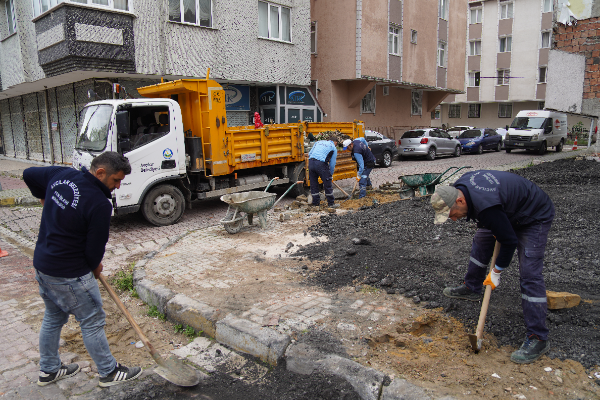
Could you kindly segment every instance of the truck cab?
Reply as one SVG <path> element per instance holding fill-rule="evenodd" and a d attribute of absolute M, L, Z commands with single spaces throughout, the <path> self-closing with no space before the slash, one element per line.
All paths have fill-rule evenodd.
<path fill-rule="evenodd" d="M 554 147 L 558 153 L 562 151 L 564 143 L 567 137 L 567 114 L 550 111 L 540 110 L 522 110 L 517 115 L 510 126 L 504 140 L 504 146 L 508 154 L 514 149 L 522 149 L 536 151 L 541 155 L 545 153 L 549 147 Z"/>

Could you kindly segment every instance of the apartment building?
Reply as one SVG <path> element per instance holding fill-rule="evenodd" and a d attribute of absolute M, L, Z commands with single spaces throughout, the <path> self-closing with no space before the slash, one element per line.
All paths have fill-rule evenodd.
<path fill-rule="evenodd" d="M 228 125 L 249 125 L 255 111 L 260 112 L 263 121 L 270 123 L 295 121 L 299 119 L 321 121 L 323 113 L 308 88 L 311 82 L 311 20 L 309 0 L 280 0 L 276 2 L 251 0 L 0 0 L 0 126 L 2 141 L 1 153 L 9 157 L 65 164 L 69 164 L 80 120 L 79 113 L 87 102 L 117 96 L 139 97 L 136 88 L 157 83 L 162 79 L 205 78 L 210 68 L 210 78 L 219 81 L 226 89 Z M 122 88 L 119 94 L 114 93 L 115 83 Z"/>
<path fill-rule="evenodd" d="M 543 109 L 545 105 L 549 50 L 552 44 L 553 10 L 553 0 L 469 0 L 468 9 L 467 44 L 462 53 L 466 60 L 465 81 L 465 94 L 448 96 L 441 105 L 440 122 L 448 126 L 467 126 L 497 128 L 511 123 L 514 116 L 522 109 Z"/>
<path fill-rule="evenodd" d="M 431 126 L 430 114 L 447 95 L 463 93 L 465 64 L 464 49 L 466 45 L 468 0 L 311 0 L 311 64 L 312 86 L 327 121 L 363 120 L 368 128 L 372 128 L 395 139 L 399 139 L 403 132 L 410 128 Z"/>

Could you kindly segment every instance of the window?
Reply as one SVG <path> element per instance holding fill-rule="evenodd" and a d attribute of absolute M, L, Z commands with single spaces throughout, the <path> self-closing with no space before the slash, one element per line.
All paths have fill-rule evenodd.
<path fill-rule="evenodd" d="M 423 91 L 421 90 L 412 90 L 411 95 L 411 115 L 422 115 L 422 97 Z"/>
<path fill-rule="evenodd" d="M 501 118 L 511 118 L 512 116 L 512 103 L 499 103 L 498 113 L 498 117 Z"/>
<path fill-rule="evenodd" d="M 509 85 L 510 71 L 509 69 L 505 69 L 503 70 L 498 70 L 497 81 L 497 85 Z"/>
<path fill-rule="evenodd" d="M 291 42 L 291 10 L 290 8 L 260 1 L 258 2 L 259 20 L 259 37 L 260 37 Z"/>
<path fill-rule="evenodd" d="M 541 41 L 541 47 L 544 48 L 548 48 L 550 47 L 550 43 L 551 33 L 549 32 L 542 32 Z"/>
<path fill-rule="evenodd" d="M 72 2 L 91 5 L 96 6 L 106 7 L 119 10 L 129 11 L 129 0 L 70 0 Z M 63 2 L 67 0 L 33 0 L 33 6 L 34 18 Z M 15 0 L 7 0 L 12 3 Z M 169 0 L 170 4 L 174 0 Z M 184 0 L 185 3 L 189 0 Z M 171 8 L 171 4 L 169 5 Z"/>
<path fill-rule="evenodd" d="M 394 55 L 399 55 L 399 28 L 391 25 L 389 28 L 388 41 L 388 53 Z"/>
<path fill-rule="evenodd" d="M 461 104 L 451 104 L 449 105 L 448 118 L 461 118 Z"/>
<path fill-rule="evenodd" d="M 477 72 L 469 72 L 469 87 L 479 87 L 480 85 L 480 71 L 475 71 Z"/>
<path fill-rule="evenodd" d="M 506 3 L 501 3 L 500 10 L 500 19 L 509 19 L 513 18 L 513 3 L 511 2 L 504 2 Z"/>
<path fill-rule="evenodd" d="M 317 52 L 317 23 L 318 22 L 315 21 L 311 22 L 311 54 L 316 54 Z"/>
<path fill-rule="evenodd" d="M 389 88 L 391 87 L 387 86 L 383 86 L 383 96 L 388 96 L 389 94 Z"/>
<path fill-rule="evenodd" d="M 481 41 L 479 40 L 475 41 L 471 41 L 470 44 L 470 55 L 474 56 L 475 55 L 481 55 Z"/>
<path fill-rule="evenodd" d="M 544 110 L 545 106 L 545 102 L 538 102 L 538 110 Z"/>
<path fill-rule="evenodd" d="M 480 118 L 481 104 L 469 104 L 468 114 L 468 118 Z"/>
<path fill-rule="evenodd" d="M 212 7 L 211 0 L 169 0 L 169 20 L 171 21 L 188 23 L 201 26 L 208 27 L 212 27 Z"/>
<path fill-rule="evenodd" d="M 539 68 L 539 78 L 538 82 L 540 83 L 544 83 L 546 82 L 547 72 L 547 67 L 545 66 Z"/>
<path fill-rule="evenodd" d="M 447 0 L 439 0 L 439 18 L 444 19 L 446 19 L 447 9 Z"/>
<path fill-rule="evenodd" d="M 417 44 L 417 31 L 415 30 L 411 30 L 411 43 L 416 44 Z"/>
<path fill-rule="evenodd" d="M 438 107 L 435 110 L 431 112 L 431 119 L 434 120 L 439 120 L 441 117 L 441 110 L 438 105 Z"/>
<path fill-rule="evenodd" d="M 7 0 L 5 4 L 6 12 L 8 27 L 8 35 L 13 35 L 16 31 L 16 16 L 14 10 L 14 0 Z"/>
<path fill-rule="evenodd" d="M 499 52 L 511 52 L 512 42 L 512 37 L 510 36 L 506 36 L 508 37 L 503 37 L 499 38 Z"/>
<path fill-rule="evenodd" d="M 446 43 L 442 41 L 441 41 L 439 42 L 438 43 L 438 66 L 441 67 L 445 67 L 446 65 L 446 59 L 445 61 L 446 53 Z"/>
<path fill-rule="evenodd" d="M 364 113 L 375 113 L 375 110 L 376 84 L 364 97 L 361 102 L 361 114 Z"/>
<path fill-rule="evenodd" d="M 544 13 L 548 12 L 552 12 L 553 5 L 553 1 L 551 0 L 543 0 L 543 11 Z"/>
<path fill-rule="evenodd" d="M 472 8 L 470 11 L 470 24 L 482 23 L 482 17 L 483 9 L 481 8 Z"/>

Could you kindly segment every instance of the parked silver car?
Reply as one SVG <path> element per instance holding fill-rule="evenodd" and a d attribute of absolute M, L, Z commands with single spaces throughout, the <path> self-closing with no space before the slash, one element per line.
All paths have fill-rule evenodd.
<path fill-rule="evenodd" d="M 458 158 L 461 154 L 461 145 L 459 141 L 453 138 L 445 131 L 438 128 L 425 128 L 406 131 L 399 141 L 399 148 L 398 152 L 400 161 L 405 157 L 424 156 L 429 160 L 434 160 L 437 155 L 452 155 Z"/>

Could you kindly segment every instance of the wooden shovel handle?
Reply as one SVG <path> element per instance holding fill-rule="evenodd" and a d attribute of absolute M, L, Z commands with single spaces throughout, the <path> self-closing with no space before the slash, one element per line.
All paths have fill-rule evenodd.
<path fill-rule="evenodd" d="M 347 197 L 349 196 L 348 193 L 343 190 L 336 182 L 332 180 L 332 183 Z"/>
<path fill-rule="evenodd" d="M 490 299 L 491 295 L 492 289 L 491 285 L 486 285 L 482 306 L 479 318 L 477 327 L 476 332 L 477 339 L 481 339 L 483 335 L 484 326 Z M 500 248 L 500 242 L 496 241 L 490 267 L 493 268 L 495 264 Z"/>
<path fill-rule="evenodd" d="M 121 301 L 116 293 L 106 280 L 106 279 L 101 273 L 98 278 L 101 282 L 105 288 L 120 310 L 125 316 L 151 354 L 152 355 L 158 354 L 155 349 L 144 334 L 141 329 L 135 321 L 125 306 Z"/>

